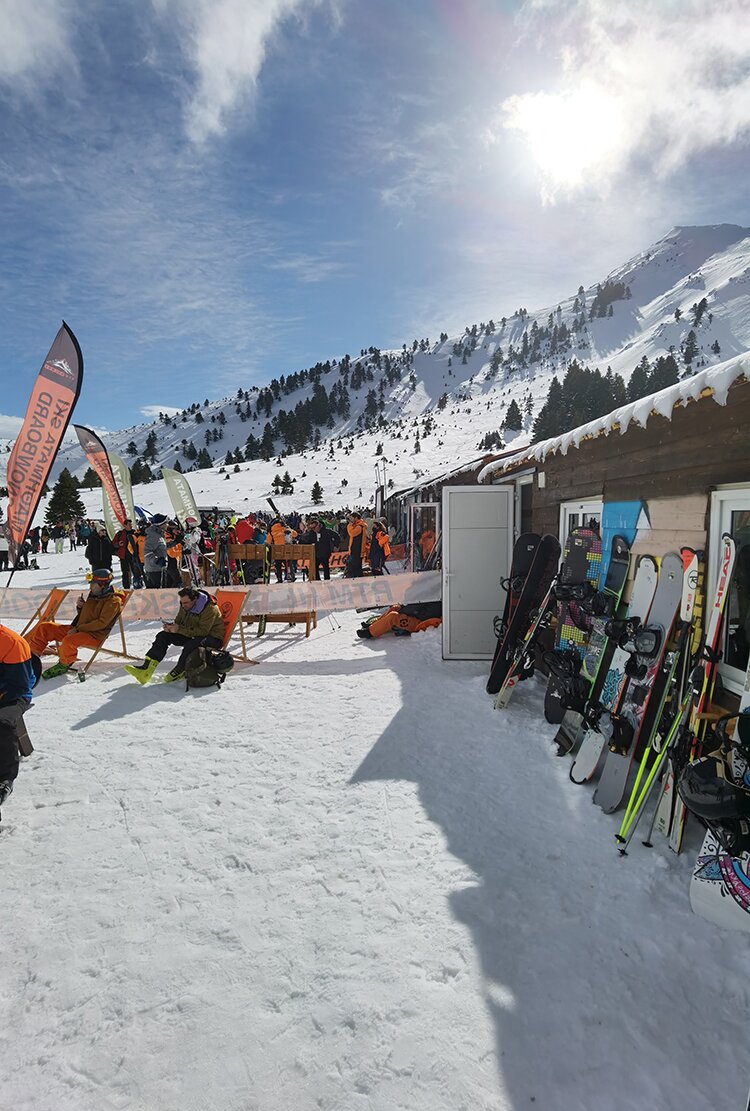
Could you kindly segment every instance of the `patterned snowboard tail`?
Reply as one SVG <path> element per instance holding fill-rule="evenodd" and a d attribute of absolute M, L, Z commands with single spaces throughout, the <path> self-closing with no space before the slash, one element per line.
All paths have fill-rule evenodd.
<path fill-rule="evenodd" d="M 646 623 L 656 588 L 658 572 L 655 560 L 649 556 L 645 556 L 638 562 L 628 613 L 628 621 L 634 626 Z M 598 766 L 608 738 L 601 729 L 590 727 L 585 734 L 569 772 L 571 780 L 578 784 L 585 782 L 592 778 Z M 602 711 L 614 710 L 619 702 L 627 682 L 625 667 L 630 654 L 618 646 L 611 660 L 599 698 L 599 706 Z"/>
<path fill-rule="evenodd" d="M 558 577 L 557 595 L 559 599 L 554 654 L 563 663 L 562 674 L 551 667 L 545 700 L 544 717 L 551 724 L 560 724 L 565 714 L 564 698 L 566 685 L 580 669 L 591 629 L 592 619 L 586 612 L 584 604 L 596 591 L 599 581 L 602 558 L 601 541 L 597 533 L 588 529 L 574 529 L 566 541 L 564 558 Z"/>

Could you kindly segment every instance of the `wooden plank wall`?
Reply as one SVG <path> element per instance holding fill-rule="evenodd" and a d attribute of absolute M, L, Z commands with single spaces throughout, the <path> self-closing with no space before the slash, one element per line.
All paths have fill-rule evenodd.
<path fill-rule="evenodd" d="M 623 436 L 615 430 L 608 436 L 584 442 L 578 449 L 571 448 L 566 456 L 553 455 L 537 468 L 546 475 L 546 486 L 540 490 L 535 480 L 533 491 L 533 527 L 536 532 L 558 534 L 560 503 L 602 497 L 607 501 L 646 500 L 650 504 L 658 499 L 668 499 L 676 504 L 686 497 L 701 495 L 703 508 L 703 523 L 699 521 L 698 501 L 690 503 L 688 519 L 683 523 L 672 514 L 674 528 L 683 539 L 681 543 L 691 543 L 688 534 L 705 536 L 708 508 L 708 493 L 714 486 L 750 481 L 750 382 L 733 385 L 727 406 L 720 406 L 710 398 L 704 398 L 673 410 L 671 422 L 657 415 L 651 417 L 646 428 L 631 425 Z M 672 527 L 664 520 L 665 531 Z"/>

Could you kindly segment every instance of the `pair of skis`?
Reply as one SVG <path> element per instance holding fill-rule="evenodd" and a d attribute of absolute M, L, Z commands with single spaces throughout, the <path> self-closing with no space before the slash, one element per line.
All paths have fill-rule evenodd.
<path fill-rule="evenodd" d="M 652 827 L 667 837 L 671 849 L 677 853 L 681 852 L 687 818 L 687 809 L 675 790 L 676 781 L 684 766 L 698 756 L 706 723 L 702 716 L 711 699 L 716 679 L 720 654 L 720 641 L 726 604 L 729 595 L 736 554 L 735 542 L 729 534 L 723 534 L 722 551 L 717 580 L 705 627 L 702 668 L 697 674 L 694 707 L 690 717 L 690 725 L 682 746 L 672 745 L 669 755 L 669 764 L 655 812 Z"/>

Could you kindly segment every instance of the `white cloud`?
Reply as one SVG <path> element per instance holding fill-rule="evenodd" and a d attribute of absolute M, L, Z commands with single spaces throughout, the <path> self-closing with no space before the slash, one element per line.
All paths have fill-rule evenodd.
<path fill-rule="evenodd" d="M 563 0 L 532 0 L 522 15 L 533 26 L 539 12 L 544 20 L 544 39 L 559 42 L 563 76 L 558 88 L 507 97 L 488 134 L 496 140 L 502 127 L 516 130 L 526 137 L 541 171 L 545 199 L 553 200 L 562 193 L 588 186 L 605 193 L 616 179 L 635 163 L 663 178 L 707 150 L 750 138 L 750 14 L 746 0 L 726 0 L 721 8 L 698 0 L 631 0 L 626 4 L 602 0 L 580 0 L 572 6 Z"/>
<path fill-rule="evenodd" d="M 143 416 L 150 420 L 156 418 L 161 414 L 169 416 L 174 416 L 178 414 L 182 411 L 179 407 L 163 405 L 149 405 L 141 408 L 140 411 Z"/>
<path fill-rule="evenodd" d="M 38 92 L 40 87 L 60 74 L 77 76 L 77 64 L 70 49 L 69 39 L 77 9 L 76 0 L 3 0 L 0 24 L 0 81 L 29 93 Z"/>
<path fill-rule="evenodd" d="M 19 417 L 0 414 L 0 440 L 14 439 L 18 433 L 23 423 L 23 418 Z"/>
<path fill-rule="evenodd" d="M 185 51 L 196 76 L 196 88 L 191 92 L 186 109 L 186 129 L 191 140 L 198 144 L 225 130 L 228 116 L 242 104 L 250 105 L 267 54 L 283 23 L 293 17 L 301 18 L 309 11 L 322 5 L 327 0 L 153 0 L 154 6 L 166 14 L 174 14 L 181 32 L 185 37 Z"/>

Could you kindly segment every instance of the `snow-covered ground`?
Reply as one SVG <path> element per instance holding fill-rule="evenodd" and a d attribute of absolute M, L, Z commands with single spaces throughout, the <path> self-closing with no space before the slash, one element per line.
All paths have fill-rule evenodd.
<path fill-rule="evenodd" d="M 549 1111 L 738 1111 L 747 1090 L 748 945 L 743 935 L 724 934 L 690 913 L 688 884 L 697 837 L 681 859 L 662 847 L 619 858 L 612 839 L 617 823 L 590 805 L 590 791 L 568 782 L 568 763 L 553 756 L 538 687 L 529 682 L 503 717 L 484 693 L 485 664 L 441 662 L 439 632 L 362 643 L 353 635 L 360 618 L 348 613 L 322 622 L 311 638 L 276 628 L 252 646 L 261 666 L 237 665 L 222 691 L 189 692 L 162 684 L 139 688 L 112 659 L 97 661 L 84 685 L 64 677 L 43 684 L 27 722 L 37 751 L 24 765 L 0 824 L 4 917 L 0 1107 L 5 1111 L 514 1111 L 533 1106 Z M 81 584 L 80 555 L 42 556 L 43 571 L 18 574 L 16 586 Z M 130 649 L 146 650 L 154 629 L 129 631 Z"/>

